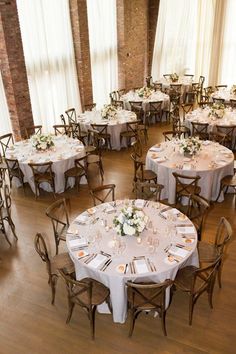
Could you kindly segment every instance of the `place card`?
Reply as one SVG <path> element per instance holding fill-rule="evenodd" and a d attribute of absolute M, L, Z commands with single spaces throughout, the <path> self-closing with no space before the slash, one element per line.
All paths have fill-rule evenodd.
<path fill-rule="evenodd" d="M 83 237 L 79 238 L 77 238 L 75 239 L 69 240 L 69 244 L 70 248 L 81 247 L 86 246 L 87 244 L 87 242 L 85 238 Z"/>
<path fill-rule="evenodd" d="M 175 246 L 171 246 L 169 250 L 168 249 L 168 253 L 169 253 L 175 256 L 182 257 L 180 258 L 185 258 L 189 253 L 190 252 L 182 248 L 179 248 Z"/>
<path fill-rule="evenodd" d="M 145 259 L 140 259 L 138 260 L 134 260 L 133 262 L 135 267 L 136 273 L 141 274 L 149 272 L 149 270 Z"/>
<path fill-rule="evenodd" d="M 142 209 L 144 206 L 146 201 L 141 199 L 137 199 L 136 201 L 135 199 L 135 206 L 138 208 Z"/>
<path fill-rule="evenodd" d="M 177 233 L 184 234 L 195 234 L 195 228 L 192 226 L 177 226 L 176 229 Z"/>
<path fill-rule="evenodd" d="M 76 222 L 80 224 L 85 224 L 87 222 L 88 218 L 88 216 L 86 215 L 80 215 L 75 219 L 75 223 Z"/>
<path fill-rule="evenodd" d="M 87 264 L 90 266 L 96 269 L 102 266 L 108 258 L 104 255 L 100 254 L 98 254 Z"/>

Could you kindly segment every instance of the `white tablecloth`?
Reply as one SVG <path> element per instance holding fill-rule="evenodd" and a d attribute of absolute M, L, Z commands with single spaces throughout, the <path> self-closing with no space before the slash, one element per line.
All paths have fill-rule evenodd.
<path fill-rule="evenodd" d="M 72 139 L 65 136 L 56 136 L 53 138 L 55 146 L 50 149 L 44 152 L 39 152 L 34 149 L 30 141 L 24 141 L 18 142 L 11 148 L 7 150 L 6 155 L 7 158 L 13 158 L 18 159 L 20 167 L 24 175 L 24 181 L 28 182 L 34 193 L 35 190 L 32 171 L 28 164 L 29 163 L 42 163 L 46 162 L 51 161 L 53 162 L 52 169 L 55 174 L 55 189 L 56 193 L 60 193 L 64 192 L 64 186 L 65 181 L 64 176 L 64 172 L 74 166 L 74 160 L 85 155 L 84 148 L 83 144 L 78 140 Z M 51 186 L 47 183 L 43 183 L 40 187 L 47 191 L 51 191 Z M 68 186 L 73 187 L 75 181 L 72 178 L 68 180 Z M 19 186 L 19 179 L 12 180 Z"/>
<path fill-rule="evenodd" d="M 230 150 L 219 144 L 208 141 L 203 143 L 200 151 L 194 159 L 190 161 L 190 159 L 184 157 L 184 155 L 179 152 L 179 141 L 162 142 L 159 149 L 162 151 L 152 151 L 153 147 L 148 151 L 146 158 L 146 168 L 154 171 L 158 176 L 158 183 L 165 185 L 161 197 L 163 199 L 168 198 L 168 202 L 172 204 L 175 203 L 175 179 L 172 172 L 176 172 L 185 175 L 194 176 L 199 175 L 201 178 L 198 183 L 201 188 L 201 193 L 199 194 L 209 200 L 215 200 L 218 196 L 220 185 L 220 180 L 227 175 L 233 175 L 234 155 Z M 223 192 L 219 199 L 219 201 L 223 201 Z M 158 158 L 162 158 L 160 163 Z"/>
<path fill-rule="evenodd" d="M 185 100 L 185 96 L 187 92 L 191 91 L 192 87 L 192 83 L 193 81 L 191 78 L 187 77 L 180 77 L 177 82 L 173 82 L 170 80 L 166 80 L 165 78 L 161 78 L 161 79 L 156 81 L 156 83 L 162 83 L 162 86 L 163 90 L 167 89 L 169 90 L 171 84 L 176 85 L 180 84 L 181 86 L 181 97 L 183 102 Z"/>
<path fill-rule="evenodd" d="M 225 101 L 225 103 L 230 103 L 230 99 L 236 100 L 236 95 L 232 94 L 229 89 L 225 88 L 223 88 L 211 94 L 211 98 L 215 98 L 224 99 Z"/>
<path fill-rule="evenodd" d="M 120 133 L 126 129 L 126 123 L 134 121 L 137 119 L 136 114 L 127 110 L 117 110 L 117 114 L 115 118 L 106 119 L 102 119 L 101 112 L 99 111 L 89 111 L 82 114 L 78 117 L 78 121 L 81 125 L 82 129 L 86 131 L 91 128 L 91 124 L 107 124 L 108 128 L 107 131 L 111 136 L 111 143 L 112 149 L 120 151 L 121 147 L 126 147 L 127 143 L 126 139 L 122 139 L 122 146 L 120 144 Z"/>
<path fill-rule="evenodd" d="M 142 244 L 138 244 L 136 236 L 127 236 L 119 237 L 112 227 L 114 217 L 117 216 L 126 203 L 132 204 L 132 201 L 117 201 L 114 210 L 109 213 L 108 209 L 111 209 L 111 205 L 107 203 L 96 207 L 95 212 L 92 217 L 88 212 L 85 212 L 76 219 L 69 229 L 74 235 L 70 234 L 67 235 L 67 246 L 72 259 L 75 265 L 77 280 L 81 279 L 85 277 L 91 277 L 101 282 L 110 289 L 110 293 L 113 311 L 113 318 L 114 322 L 124 323 L 127 315 L 127 297 L 125 284 L 127 280 L 138 281 L 150 281 L 161 282 L 168 278 L 174 279 L 179 268 L 188 264 L 192 264 L 198 266 L 198 255 L 196 250 L 197 240 L 196 229 L 192 228 L 193 238 L 188 246 L 185 257 L 179 259 L 179 263 L 175 261 L 169 262 L 165 248 L 171 244 L 181 243 L 186 247 L 186 239 L 177 233 L 173 235 L 173 231 L 179 225 L 192 225 L 189 219 L 180 214 L 170 221 L 170 217 L 164 214 L 168 218 L 165 219 L 159 215 L 160 211 L 167 207 L 153 202 L 148 202 L 143 208 L 144 213 L 149 217 L 152 222 L 152 227 L 144 230 L 141 235 Z M 91 266 L 78 259 L 79 251 L 74 251 L 71 247 L 70 240 L 75 238 L 76 234 L 89 240 L 98 232 L 102 233 L 102 238 L 99 244 L 95 244 L 92 249 L 88 248 L 88 253 L 102 251 L 112 255 L 112 262 L 104 272 Z M 129 267 L 126 274 L 119 272 L 119 265 L 125 265 L 133 260 L 133 256 L 147 256 L 157 269 L 152 272 L 150 270 L 144 274 L 131 274 Z M 126 247 L 123 254 L 119 255 L 113 255 L 111 246 L 117 237 L 121 239 L 125 242 Z M 147 242 L 148 235 L 159 239 L 159 245 L 153 254 L 149 253 Z M 107 308 L 104 303 L 99 309 L 100 312 L 107 312 Z M 83 225 L 77 223 L 81 216 L 87 224 Z M 173 217 L 174 213 L 172 210 L 166 212 Z M 153 234 L 153 229 L 157 229 L 157 234 Z M 104 222 L 108 223 L 104 229 Z"/>

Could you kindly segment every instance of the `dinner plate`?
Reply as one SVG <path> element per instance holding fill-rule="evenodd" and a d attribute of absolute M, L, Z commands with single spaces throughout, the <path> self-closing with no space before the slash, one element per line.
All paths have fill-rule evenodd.
<path fill-rule="evenodd" d="M 126 266 L 126 264 L 120 264 L 115 267 L 117 268 L 115 268 L 118 273 L 120 273 L 124 274 Z"/>

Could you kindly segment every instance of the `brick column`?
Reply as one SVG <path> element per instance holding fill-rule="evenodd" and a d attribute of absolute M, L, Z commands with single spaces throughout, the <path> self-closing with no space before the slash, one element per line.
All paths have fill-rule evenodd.
<path fill-rule="evenodd" d="M 148 48 L 149 46 L 148 59 L 148 75 L 151 75 L 151 71 L 153 55 L 155 39 L 157 23 L 158 18 L 159 6 L 159 0 L 149 0 L 148 13 L 148 39 L 149 43 Z"/>
<path fill-rule="evenodd" d="M 17 141 L 25 137 L 25 128 L 34 125 L 33 121 L 30 98 L 27 77 L 24 58 L 21 35 L 16 4 L 16 0 L 13 0 L 0 3 L 0 65 L 10 116 L 14 136 Z"/>
<path fill-rule="evenodd" d="M 72 31 L 73 37 L 75 56 L 78 78 L 81 100 L 82 108 L 86 104 L 92 103 L 93 101 L 92 87 L 91 68 L 90 56 L 89 41 L 88 23 L 87 16 L 87 7 L 86 0 L 70 0 L 70 10 Z"/>

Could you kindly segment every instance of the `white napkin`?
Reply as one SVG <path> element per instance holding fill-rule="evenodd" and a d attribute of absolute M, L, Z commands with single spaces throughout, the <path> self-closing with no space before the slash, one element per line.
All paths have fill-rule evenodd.
<path fill-rule="evenodd" d="M 99 268 L 108 258 L 105 256 L 101 254 L 97 254 L 96 257 L 91 260 L 92 261 L 88 263 L 89 265 L 90 266 L 94 268 Z"/>
<path fill-rule="evenodd" d="M 160 213 L 163 215 L 166 219 L 169 214 L 175 215 L 178 215 L 179 214 L 179 210 L 178 210 L 176 208 L 170 209 L 169 209 Z"/>
<path fill-rule="evenodd" d="M 166 160 L 166 158 L 164 157 L 158 157 L 160 158 L 156 158 L 155 161 L 159 162 L 159 163 L 167 161 Z"/>
<path fill-rule="evenodd" d="M 138 208 L 143 208 L 145 203 L 145 200 L 140 199 L 136 199 L 138 200 L 135 200 L 135 206 Z"/>
<path fill-rule="evenodd" d="M 188 254 L 190 252 L 186 250 L 181 248 L 175 247 L 177 246 L 173 246 L 167 251 L 171 254 L 179 257 L 185 258 Z"/>
<path fill-rule="evenodd" d="M 177 233 L 186 234 L 195 234 L 195 228 L 192 226 L 182 226 L 184 227 L 179 226 L 178 228 L 178 226 L 176 227 Z"/>
<path fill-rule="evenodd" d="M 183 170 L 191 170 L 191 166 L 192 168 L 191 164 L 187 163 L 184 163 L 183 166 Z"/>
<path fill-rule="evenodd" d="M 158 152 L 162 151 L 162 148 L 160 147 L 153 147 L 149 149 L 149 151 L 154 152 Z"/>
<path fill-rule="evenodd" d="M 74 220 L 80 223 L 84 223 L 88 220 L 88 216 L 86 215 L 80 215 Z"/>
<path fill-rule="evenodd" d="M 141 260 L 134 260 L 134 262 L 133 262 L 135 266 L 136 272 L 139 274 L 141 274 L 149 272 L 149 270 L 145 260 L 143 259 L 139 259 Z"/>
<path fill-rule="evenodd" d="M 83 238 L 80 238 L 69 240 L 69 245 L 71 248 L 76 247 L 81 247 L 87 245 L 87 243 L 86 239 L 82 237 Z"/>

